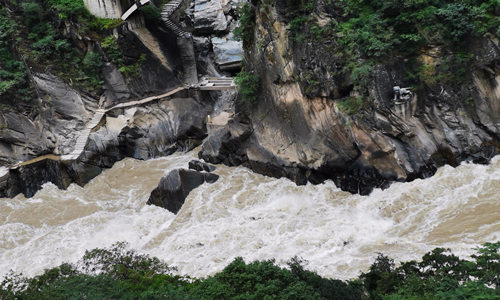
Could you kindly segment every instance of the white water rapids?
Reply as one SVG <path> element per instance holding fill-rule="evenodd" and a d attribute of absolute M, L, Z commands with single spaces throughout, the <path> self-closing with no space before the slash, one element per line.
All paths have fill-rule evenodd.
<path fill-rule="evenodd" d="M 237 256 L 243 256 L 247 262 L 275 258 L 277 262 L 285 262 L 295 255 L 309 261 L 307 268 L 327 277 L 345 279 L 356 277 L 372 263 L 377 252 L 382 252 L 398 261 L 418 259 L 426 252 L 436 247 L 448 247 L 465 259 L 477 245 L 498 240 L 500 235 L 500 157 L 495 157 L 490 165 L 463 164 L 455 169 L 448 166 L 442 168 L 430 179 L 394 184 L 387 190 L 376 190 L 369 196 L 352 195 L 341 191 L 330 181 L 320 185 L 297 186 L 286 179 L 275 179 L 255 174 L 243 167 L 230 168 L 218 164 L 216 172 L 222 177 L 214 184 L 206 183 L 192 192 L 177 216 L 159 207 L 145 205 L 150 193 L 157 185 L 162 175 L 175 168 L 187 168 L 188 161 L 194 159 L 195 152 L 144 161 L 127 159 L 106 170 L 83 188 L 73 184 L 65 192 L 48 183 L 30 200 L 18 195 L 15 199 L 0 199 L 0 277 L 11 269 L 30 277 L 65 262 L 75 262 L 82 257 L 86 249 L 109 246 L 118 241 L 125 241 L 140 252 L 156 256 L 177 267 L 180 274 L 203 277 L 221 270 Z"/>

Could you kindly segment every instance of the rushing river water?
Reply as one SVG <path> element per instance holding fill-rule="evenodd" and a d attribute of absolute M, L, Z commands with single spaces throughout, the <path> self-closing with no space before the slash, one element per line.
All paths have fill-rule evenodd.
<path fill-rule="evenodd" d="M 435 247 L 450 247 L 455 253 L 465 257 L 479 244 L 500 239 L 500 157 L 494 158 L 489 166 L 464 164 L 454 169 L 448 166 L 442 168 L 430 179 L 394 184 L 387 190 L 376 190 L 369 196 L 352 195 L 340 190 L 331 182 L 320 185 L 297 186 L 288 180 L 271 178 L 255 174 L 243 167 L 231 168 L 219 165 L 215 172 L 221 176 L 216 183 L 203 185 L 192 192 L 177 216 L 159 207 L 145 205 L 150 193 L 156 186 L 164 173 L 175 168 L 187 168 L 188 161 L 194 159 L 195 151 L 147 161 L 129 159 L 116 163 L 113 168 L 105 171 L 83 188 L 73 184 L 66 191 L 58 190 L 53 184 L 48 184 L 30 200 L 18 195 L 15 199 L 0 199 L 0 277 L 11 269 L 29 276 L 41 273 L 44 268 L 54 267 L 64 262 L 75 262 L 82 257 L 86 249 L 109 246 L 118 241 L 128 241 L 133 249 L 161 258 L 178 267 L 179 273 L 194 276 L 207 276 L 220 270 L 239 255 L 247 261 L 275 258 L 277 262 L 284 262 L 297 255 L 310 262 L 306 267 L 328 277 L 346 279 L 354 277 L 369 266 L 378 252 L 383 252 L 398 261 L 416 259 Z"/>

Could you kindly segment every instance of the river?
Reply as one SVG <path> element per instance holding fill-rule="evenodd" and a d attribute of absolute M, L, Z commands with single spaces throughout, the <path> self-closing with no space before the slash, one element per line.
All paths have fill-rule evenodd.
<path fill-rule="evenodd" d="M 64 262 L 75 262 L 82 257 L 86 249 L 109 246 L 118 241 L 126 241 L 134 249 L 160 258 L 177 267 L 180 274 L 202 277 L 219 271 L 236 257 L 241 256 L 247 261 L 272 259 L 282 264 L 295 255 L 309 262 L 306 267 L 325 277 L 345 279 L 356 277 L 372 263 L 379 251 L 399 261 L 416 259 L 436 247 L 450 247 L 455 253 L 465 257 L 473 252 L 472 248 L 485 242 L 498 240 L 500 231 L 500 157 L 495 157 L 489 165 L 463 164 L 456 168 L 444 166 L 432 178 L 405 183 L 396 183 L 386 190 L 376 190 L 369 196 L 352 195 L 342 191 L 329 181 L 320 185 L 297 186 L 286 179 L 276 179 L 258 175 L 243 167 L 230 168 L 220 165 L 215 172 L 221 176 L 217 183 L 203 185 L 192 192 L 177 216 L 159 207 L 145 205 L 151 191 L 166 171 L 187 166 L 189 161 L 196 157 L 194 152 L 144 161 L 125 159 L 95 178 L 83 188 L 73 184 L 65 192 L 48 183 L 30 200 L 20 195 L 13 199 L 0 199 L 0 277 L 11 269 L 29 276 L 39 274 L 46 268 L 54 267 Z"/>

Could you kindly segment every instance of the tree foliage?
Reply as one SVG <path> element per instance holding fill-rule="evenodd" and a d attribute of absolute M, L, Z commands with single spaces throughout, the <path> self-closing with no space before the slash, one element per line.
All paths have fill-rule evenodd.
<path fill-rule="evenodd" d="M 46 270 L 43 274 L 30 278 L 10 273 L 0 284 L 0 299 L 146 299 L 209 300 L 217 299 L 238 300 L 269 300 L 273 299 L 302 300 L 362 300 L 366 299 L 397 300 L 437 299 L 441 300 L 492 299 L 500 299 L 499 279 L 500 273 L 500 242 L 488 243 L 476 249 L 478 253 L 471 256 L 471 261 L 461 259 L 453 254 L 449 249 L 437 248 L 423 256 L 421 262 L 402 262 L 398 268 L 392 259 L 382 254 L 378 256 L 367 272 L 362 274 L 358 279 L 343 281 L 325 278 L 304 268 L 307 263 L 296 257 L 291 259 L 285 268 L 277 266 L 274 260 L 246 262 L 239 256 L 220 272 L 204 279 L 198 279 L 174 275 L 175 269 L 157 258 L 141 254 L 129 249 L 126 243 L 118 243 L 106 248 L 87 251 L 82 259 L 75 265 L 65 263 L 58 267 Z"/>

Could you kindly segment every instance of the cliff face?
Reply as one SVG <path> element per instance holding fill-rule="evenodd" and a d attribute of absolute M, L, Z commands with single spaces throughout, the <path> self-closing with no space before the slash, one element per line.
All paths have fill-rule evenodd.
<path fill-rule="evenodd" d="M 499 40 L 492 34 L 467 37 L 466 55 L 445 45 L 429 43 L 410 55 L 385 55 L 385 59 L 371 60 L 361 54 L 356 60 L 346 54 L 345 36 L 352 33 L 335 29 L 344 19 L 343 14 L 333 2 L 319 2 L 307 17 L 294 15 L 286 0 L 253 2 L 255 27 L 251 22 L 251 36 L 244 36 L 246 46 L 245 73 L 259 76 L 255 103 L 237 102 L 237 115 L 224 126 L 218 124 L 205 141 L 199 156 L 209 162 L 246 166 L 260 173 L 276 177 L 287 177 L 298 184 L 319 183 L 332 178 L 343 190 L 366 194 L 376 187 L 384 187 L 393 181 L 406 181 L 431 176 L 443 164 L 457 165 L 463 161 L 486 163 L 498 153 L 500 136 Z M 160 26 L 139 27 L 145 22 L 140 18 L 104 31 L 83 36 L 82 24 L 70 18 L 55 24 L 58 34 L 51 37 L 60 42 L 65 40 L 71 50 L 56 50 L 62 57 L 54 63 L 41 54 L 33 56 L 28 50 L 39 45 L 28 38 L 29 25 L 20 25 L 21 42 L 11 39 L 3 49 L 9 49 L 14 59 L 26 65 L 32 101 L 3 111 L 0 115 L 0 164 L 6 166 L 48 153 L 67 154 L 74 149 L 78 131 L 84 128 L 98 107 L 105 108 L 153 94 L 159 94 L 182 84 L 182 67 L 176 37 Z M 205 99 L 198 93 L 185 93 L 147 107 L 110 112 L 104 125 L 91 135 L 81 159 L 75 163 L 45 162 L 15 170 L 1 193 L 12 196 L 20 192 L 32 196 L 43 182 L 52 181 L 62 188 L 74 181 L 82 185 L 124 156 L 145 159 L 191 149 L 200 144 L 206 135 L 205 117 L 209 114 L 213 117 L 232 101 L 230 94 L 206 95 Z M 216 76 L 228 70 L 235 72 L 234 62 L 221 59 L 218 49 L 220 40 L 234 42 L 231 34 L 222 39 L 213 35 L 219 29 L 198 30 L 207 36 L 194 38 L 198 73 Z M 24 13 L 21 6 L 12 6 L 9 1 L 0 0 L 2 4 L 11 5 L 10 11 L 0 9 L 0 17 Z M 236 4 L 232 2 L 217 6 L 217 11 L 234 12 Z M 18 98 L 8 91 L 0 96 L 0 104 Z M 192 8 L 185 21 L 190 24 L 200 14 Z M 228 28 L 234 28 L 236 22 L 227 16 Z M 395 93 L 395 87 L 409 87 L 406 92 Z M 78 68 L 79 61 L 96 68 Z M 29 178 L 39 178 L 29 184 Z M 92 61 L 97 56 L 101 62 Z M 0 67 L 9 68 L 1 62 Z"/>
<path fill-rule="evenodd" d="M 79 130 L 83 129 L 98 107 L 105 108 L 124 102 L 154 94 L 159 94 L 182 84 L 179 74 L 182 67 L 179 62 L 178 50 L 170 45 L 176 42 L 176 36 L 158 28 L 151 31 L 144 27 L 134 28 L 140 24 L 144 25 L 144 21 L 140 15 L 130 22 L 108 29 L 92 24 L 98 21 L 83 11 L 79 15 L 63 17 L 54 14 L 55 8 L 46 7 L 44 1 L 34 2 L 29 5 L 22 5 L 2 0 L 1 17 L 3 29 L 8 29 L 0 48 L 6 60 L 0 63 L 2 81 L 7 79 L 12 68 L 9 64 L 21 65 L 17 74 L 24 74 L 17 84 L 0 92 L 0 165 L 7 166 L 49 153 L 60 154 L 70 153 L 74 147 Z M 17 90 L 28 90 L 21 99 Z M 37 32 L 41 26 L 47 27 L 45 32 Z M 38 15 L 34 17 L 26 17 L 31 12 Z M 140 39 L 147 39 L 148 44 Z M 59 49 L 56 45 L 62 45 Z"/>
<path fill-rule="evenodd" d="M 83 1 L 65 2 L 58 7 L 43 1 L 36 1 L 26 5 L 6 0 L 0 1 L 0 30 L 8 28 L 5 41 L 0 42 L 0 54 L 9 58 L 9 62 L 0 62 L 0 80 L 9 75 L 13 65 L 18 66 L 24 76 L 10 86 L 0 83 L 0 165 L 8 167 L 15 165 L 7 174 L 0 176 L 0 196 L 13 197 L 20 193 L 30 198 L 48 181 L 63 189 L 74 182 L 83 186 L 102 171 L 125 157 L 147 159 L 171 154 L 176 151 L 188 151 L 198 146 L 207 135 L 206 119 L 230 108 L 234 92 L 201 92 L 183 89 L 186 80 L 177 36 L 162 23 L 157 8 L 149 5 L 149 14 L 138 11 L 126 21 L 97 19 L 85 9 Z M 200 67 L 211 65 L 211 75 L 226 74 L 221 63 L 212 63 L 213 50 L 199 48 L 197 56 L 206 55 Z M 97 5 L 114 4 L 108 8 L 127 7 L 130 1 L 113 1 L 93 3 Z M 36 31 L 37 26 L 47 26 L 50 30 L 35 37 L 29 31 Z M 24 23 L 21 17 L 32 11 L 39 15 Z M 23 101 L 17 91 L 19 86 L 28 90 Z M 40 51 L 39 44 L 47 39 L 46 53 Z M 82 155 L 66 155 L 83 148 Z M 78 8 L 78 13 L 70 14 L 72 5 Z M 59 9 L 67 9 L 66 14 L 56 13 Z M 106 114 L 101 120 L 92 117 L 101 115 Z M 17 164 L 35 158 L 30 163 Z M 147 15 L 150 19 L 145 21 L 142 15 Z M 212 43 L 205 42 L 208 49 Z M 54 46 L 62 44 L 60 50 Z M 228 11 L 234 10 L 229 4 Z M 141 99 L 149 100 L 142 104 Z"/>
<path fill-rule="evenodd" d="M 256 8 L 256 26 L 254 40 L 247 48 L 247 71 L 260 76 L 259 98 L 255 105 L 245 105 L 240 114 L 247 115 L 254 132 L 235 151 L 243 164 L 260 173 L 277 177 L 287 177 L 302 185 L 309 181 L 316 183 L 328 178 L 333 179 L 342 189 L 357 193 L 367 194 L 375 187 L 383 187 L 392 181 L 405 181 L 432 176 L 437 168 L 445 164 L 455 166 L 464 161 L 484 163 L 498 153 L 499 141 L 500 102 L 499 77 L 500 48 L 498 39 L 490 35 L 483 38 L 471 38 L 469 50 L 474 57 L 475 65 L 469 66 L 470 74 L 460 83 L 450 80 L 434 81 L 438 74 L 430 73 L 427 77 L 409 78 L 408 74 L 419 64 L 419 70 L 436 70 L 448 54 L 439 44 L 424 48 L 411 58 L 396 58 L 372 65 L 372 71 L 364 90 L 353 89 L 358 84 L 350 72 L 344 72 L 347 61 L 340 55 L 342 48 L 335 34 L 309 39 L 299 36 L 312 28 L 304 26 L 301 31 L 291 30 L 291 23 L 280 11 L 280 0 L 272 5 L 259 4 Z M 308 22 L 314 24 L 316 30 L 324 29 L 340 14 L 325 5 L 317 9 Z M 411 96 L 394 101 L 394 86 L 411 86 Z M 214 143 L 208 140 L 199 156 L 209 160 Z"/>

